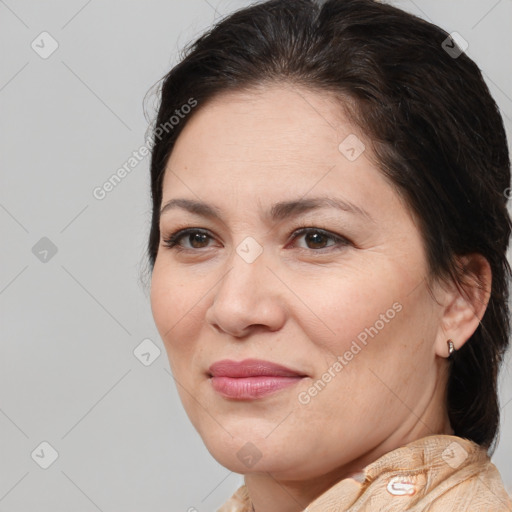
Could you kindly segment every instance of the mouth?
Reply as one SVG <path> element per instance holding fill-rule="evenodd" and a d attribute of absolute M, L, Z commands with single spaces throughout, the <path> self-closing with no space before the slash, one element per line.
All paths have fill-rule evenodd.
<path fill-rule="evenodd" d="M 210 366 L 209 371 L 210 382 L 214 390 L 222 396 L 226 398 L 238 400 L 254 400 L 274 393 L 294 385 L 301 381 L 306 375 L 278 364 L 267 361 L 254 359 L 247 359 L 239 362 L 228 360 L 218 361 Z"/>

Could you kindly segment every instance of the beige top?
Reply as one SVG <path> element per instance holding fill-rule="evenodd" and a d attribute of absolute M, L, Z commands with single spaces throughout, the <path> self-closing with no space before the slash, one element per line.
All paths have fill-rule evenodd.
<path fill-rule="evenodd" d="M 353 478 L 347 478 L 337 483 L 308 505 L 304 512 L 397 512 L 403 511 L 420 512 L 512 512 L 512 501 L 505 489 L 499 472 L 491 462 L 486 450 L 470 440 L 448 435 L 434 435 L 420 439 L 387 453 L 363 469 L 360 482 Z M 252 506 L 246 486 L 242 485 L 217 512 L 252 512 Z"/>

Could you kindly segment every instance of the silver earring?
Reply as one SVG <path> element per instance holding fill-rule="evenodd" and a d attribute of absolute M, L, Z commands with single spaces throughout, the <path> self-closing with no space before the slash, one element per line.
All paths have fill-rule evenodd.
<path fill-rule="evenodd" d="M 453 353 L 456 352 L 453 341 L 450 338 L 447 342 L 448 346 L 449 354 L 448 358 L 452 358 Z"/>

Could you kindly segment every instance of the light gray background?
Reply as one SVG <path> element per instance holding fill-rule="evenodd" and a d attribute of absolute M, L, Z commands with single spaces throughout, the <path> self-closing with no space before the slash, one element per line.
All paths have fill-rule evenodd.
<path fill-rule="evenodd" d="M 163 346 L 153 322 L 147 293 L 138 278 L 143 265 L 150 215 L 148 157 L 141 162 L 103 201 L 93 198 L 93 188 L 100 186 L 144 144 L 147 125 L 141 104 L 146 93 L 176 61 L 178 50 L 221 16 L 250 3 L 242 0 L 104 0 L 0 1 L 0 45 L 2 49 L 0 72 L 0 222 L 1 230 L 0 303 L 1 338 L 0 377 L 0 512 L 58 511 L 163 511 L 214 511 L 243 482 L 241 477 L 220 466 L 209 454 L 182 409 Z M 512 0 L 405 0 L 392 3 L 460 34 L 469 42 L 468 54 L 479 64 L 501 109 L 510 141 L 512 125 Z M 501 472 L 508 489 L 512 491 L 512 384 L 510 359 L 500 381 L 503 419 L 501 441 L 493 460 Z M 134 356 L 133 350 L 148 337 L 162 352 L 148 367 Z M 50 238 L 58 252 L 43 263 L 31 250 L 42 237 Z M 60 46 L 45 60 L 30 47 L 33 39 L 47 51 L 51 43 L 38 37 L 47 30 Z M 49 450 L 38 446 L 46 440 L 60 455 L 47 470 L 36 464 L 51 460 Z"/>

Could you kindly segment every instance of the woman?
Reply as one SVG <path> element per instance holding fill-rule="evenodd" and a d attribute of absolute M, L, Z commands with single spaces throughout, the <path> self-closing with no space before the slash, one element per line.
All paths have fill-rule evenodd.
<path fill-rule="evenodd" d="M 228 469 L 245 475 L 245 483 L 220 510 L 241 512 L 354 511 L 512 511 L 512 503 L 491 460 L 499 425 L 497 374 L 508 344 L 509 322 L 507 305 L 510 270 L 505 257 L 512 225 L 506 207 L 511 168 L 503 122 L 478 69 L 453 38 L 439 28 L 391 6 L 367 0 L 329 0 L 321 6 L 310 0 L 272 0 L 235 12 L 197 40 L 164 79 L 152 150 L 151 177 L 153 212 L 148 251 L 152 271 L 151 306 L 184 407 L 212 456 Z"/>

